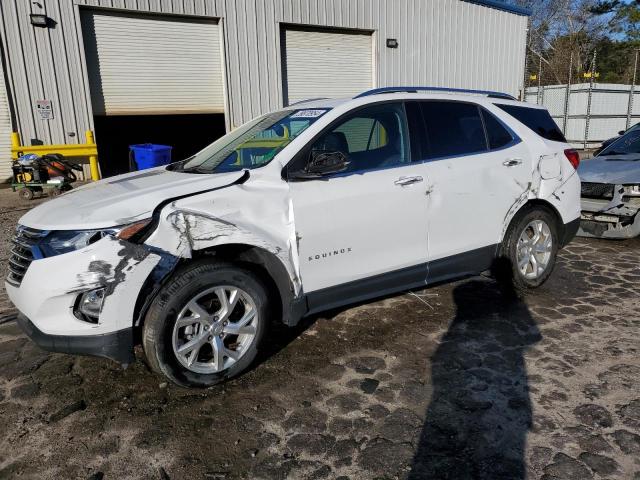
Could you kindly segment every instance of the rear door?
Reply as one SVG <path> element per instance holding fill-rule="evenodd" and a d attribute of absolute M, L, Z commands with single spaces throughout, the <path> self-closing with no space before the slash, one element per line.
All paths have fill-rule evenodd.
<path fill-rule="evenodd" d="M 424 174 L 428 187 L 427 209 L 429 248 L 429 281 L 437 281 L 462 274 L 482 271 L 490 266 L 502 235 L 508 213 L 517 200 L 528 191 L 531 174 L 531 160 L 528 150 L 514 132 L 489 111 L 472 102 L 441 101 L 417 101 L 424 127 L 421 145 L 424 159 Z M 418 114 L 417 105 L 410 108 L 414 117 Z"/>

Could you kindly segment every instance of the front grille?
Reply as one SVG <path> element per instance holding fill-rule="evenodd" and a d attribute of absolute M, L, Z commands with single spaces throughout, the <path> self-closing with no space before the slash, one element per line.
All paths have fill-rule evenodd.
<path fill-rule="evenodd" d="M 582 182 L 581 187 L 581 196 L 588 198 L 599 198 L 612 199 L 614 194 L 614 184 L 598 183 L 586 182 Z"/>
<path fill-rule="evenodd" d="M 15 286 L 20 285 L 29 266 L 34 259 L 34 247 L 39 240 L 46 234 L 46 232 L 29 228 L 19 225 L 16 230 L 16 234 L 12 240 L 12 246 L 9 257 L 7 282 Z"/>

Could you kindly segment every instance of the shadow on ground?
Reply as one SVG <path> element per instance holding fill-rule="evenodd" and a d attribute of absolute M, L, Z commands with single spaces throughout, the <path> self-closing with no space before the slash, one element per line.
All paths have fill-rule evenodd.
<path fill-rule="evenodd" d="M 474 281 L 458 285 L 452 293 L 457 310 L 455 317 L 431 359 L 433 392 L 409 476 L 410 479 L 439 478 L 462 479 L 466 478 L 509 479 L 522 479 L 526 478 L 525 445 L 527 433 L 531 426 L 532 415 L 524 351 L 542 338 L 537 327 L 524 302 L 512 296 L 503 295 L 493 283 Z"/>

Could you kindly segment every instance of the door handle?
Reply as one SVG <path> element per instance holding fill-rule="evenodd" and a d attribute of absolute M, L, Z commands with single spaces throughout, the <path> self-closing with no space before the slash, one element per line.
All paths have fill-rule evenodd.
<path fill-rule="evenodd" d="M 522 164 L 522 159 L 518 158 L 510 158 L 512 159 L 508 159 L 503 162 L 503 165 L 509 167 L 516 166 Z"/>
<path fill-rule="evenodd" d="M 410 176 L 406 177 L 405 176 L 398 178 L 394 183 L 395 185 L 404 186 L 405 186 L 421 182 L 423 181 L 423 177 L 421 176 Z"/>

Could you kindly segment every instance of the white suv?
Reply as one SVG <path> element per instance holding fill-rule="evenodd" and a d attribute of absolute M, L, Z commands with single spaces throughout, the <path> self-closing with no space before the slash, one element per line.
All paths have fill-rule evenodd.
<path fill-rule="evenodd" d="M 295 325 L 302 317 L 334 307 L 480 273 L 501 264 L 500 277 L 523 289 L 540 286 L 552 272 L 558 250 L 576 234 L 580 214 L 580 182 L 575 170 L 579 162 L 546 110 L 500 93 L 419 87 L 370 90 L 350 99 L 305 101 L 257 118 L 225 136 L 188 159 L 164 167 L 118 176 L 84 186 L 29 211 L 20 221 L 14 242 L 5 289 L 20 312 L 19 324 L 36 343 L 51 351 L 98 355 L 126 364 L 134 361 L 133 346 L 141 342 L 151 368 L 183 386 L 209 386 L 240 373 L 253 361 L 270 322 Z"/>

